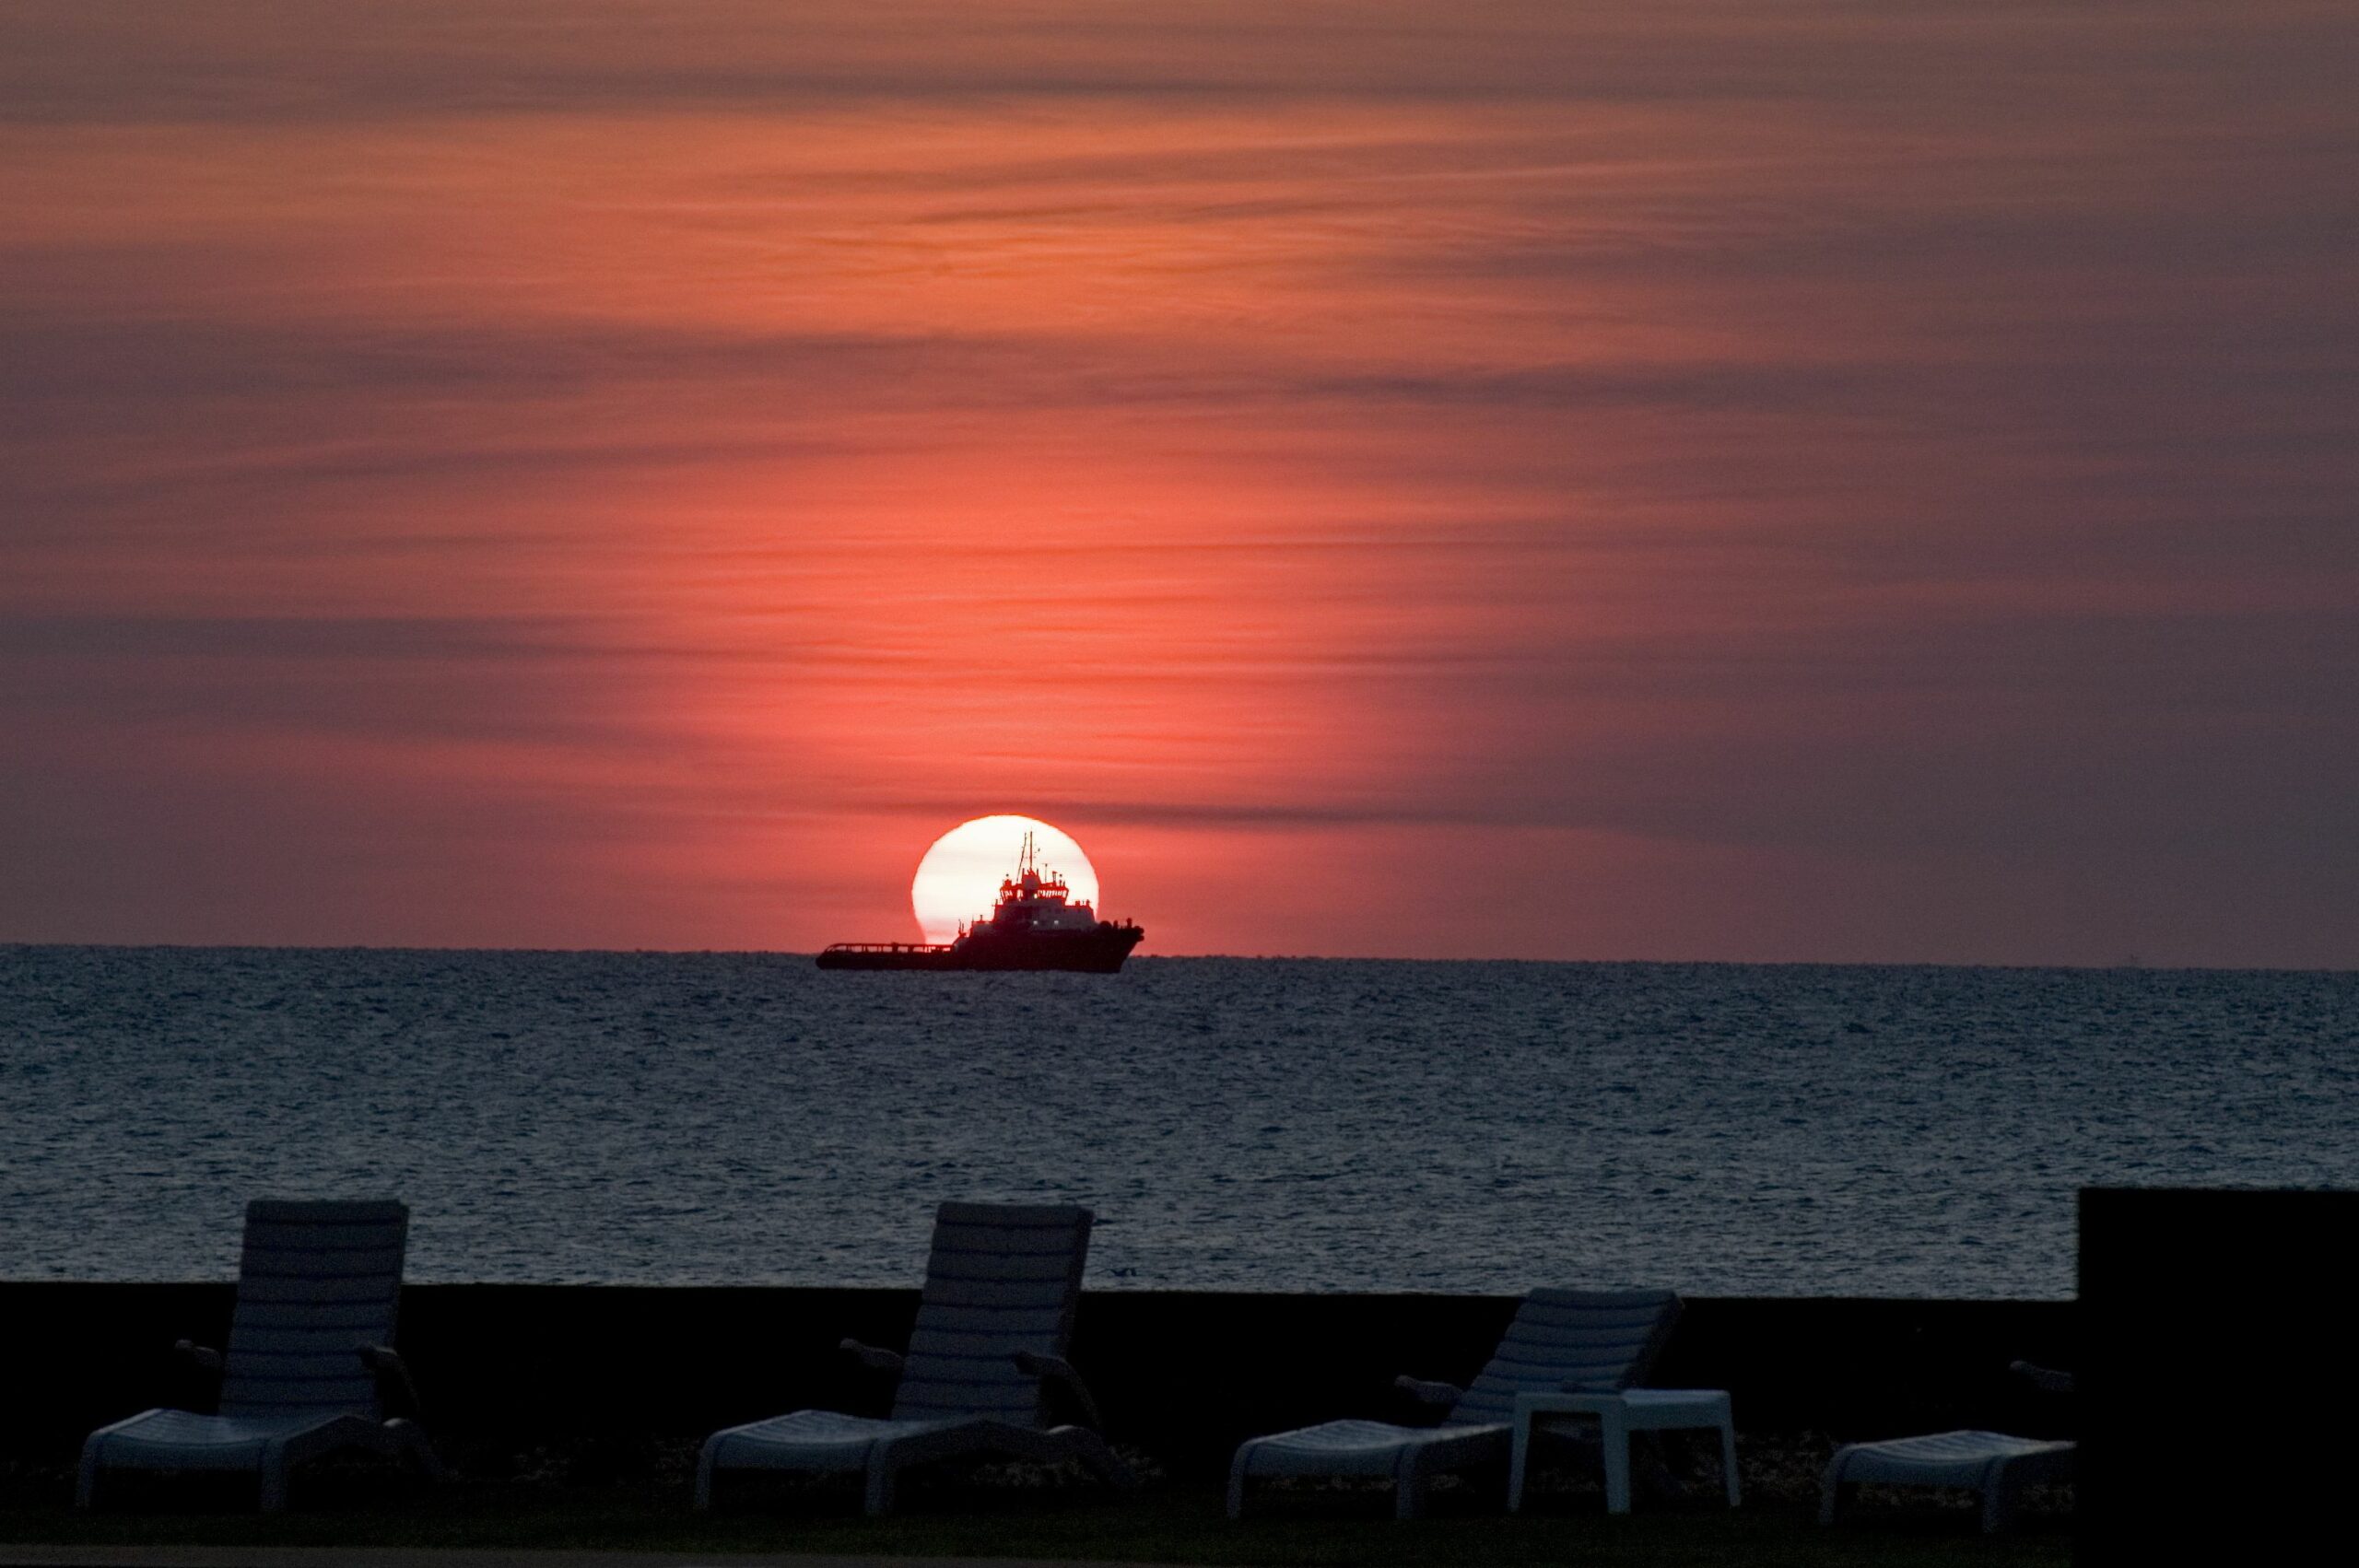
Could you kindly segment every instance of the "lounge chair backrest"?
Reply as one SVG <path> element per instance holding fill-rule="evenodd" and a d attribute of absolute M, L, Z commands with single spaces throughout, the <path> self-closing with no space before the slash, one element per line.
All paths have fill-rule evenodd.
<path fill-rule="evenodd" d="M 299 1202 L 264 1200 L 248 1205 L 239 1283 L 225 1357 L 219 1410 L 229 1417 L 353 1411 L 376 1419 L 381 1413 L 374 1378 L 357 1355 L 358 1345 L 392 1342 L 405 1247 L 407 1209 L 397 1201 Z"/>
<path fill-rule="evenodd" d="M 1066 1352 L 1086 1262 L 1092 1214 L 1080 1207 L 945 1203 L 937 1212 L 925 1282 L 892 1413 L 896 1420 L 991 1418 L 1030 1428 L 1043 1422 L 1043 1398 L 1039 1380 L 1018 1372 L 1011 1358 L 1018 1351 L 1062 1357 Z"/>
<path fill-rule="evenodd" d="M 1668 1290 L 1587 1291 L 1540 1288 L 1528 1294 L 1489 1363 L 1450 1411 L 1444 1425 L 1494 1424 L 1513 1422 L 1515 1396 L 1526 1391 L 1617 1391 L 1644 1380 L 1682 1307 L 1678 1295 Z"/>

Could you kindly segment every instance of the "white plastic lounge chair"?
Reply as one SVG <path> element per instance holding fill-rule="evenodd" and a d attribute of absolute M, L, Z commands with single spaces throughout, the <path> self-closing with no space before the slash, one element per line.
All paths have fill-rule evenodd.
<path fill-rule="evenodd" d="M 1821 1524 L 1834 1524 L 1841 1506 L 1860 1483 L 1954 1487 L 1978 1492 L 1981 1498 L 1981 1527 L 1986 1534 L 2001 1533 L 2010 1527 L 2024 1487 L 2072 1478 L 2077 1446 L 2073 1442 L 2027 1439 L 1991 1432 L 1966 1430 L 1846 1445 L 1836 1452 L 1822 1480 Z M 2073 1387 L 2071 1375 L 2018 1362 L 2012 1368 L 2048 1391 L 2070 1393 Z"/>
<path fill-rule="evenodd" d="M 268 1513 L 285 1506 L 289 1469 L 323 1454 L 358 1448 L 405 1460 L 433 1475 L 440 1469 L 421 1429 L 406 1417 L 384 1418 L 381 1389 L 395 1387 L 417 1408 L 407 1369 L 391 1348 L 405 1246 L 407 1209 L 396 1201 L 255 1201 L 247 1208 L 239 1281 L 226 1352 L 180 1342 L 179 1351 L 203 1370 L 221 1374 L 218 1414 L 154 1409 L 93 1432 L 81 1451 L 77 1505 L 93 1506 L 101 1472 L 108 1469 L 251 1470 L 258 1474 L 260 1506 Z"/>
<path fill-rule="evenodd" d="M 1402 1377 L 1395 1385 L 1415 1399 L 1447 1410 L 1438 1426 L 1420 1427 L 1362 1420 L 1336 1421 L 1250 1440 L 1239 1447 L 1232 1463 L 1227 1501 L 1229 1517 L 1242 1517 L 1249 1480 L 1258 1476 L 1389 1476 L 1395 1485 L 1396 1517 L 1414 1518 L 1423 1511 L 1426 1485 L 1433 1475 L 1508 1462 L 1520 1393 L 1567 1391 L 1618 1392 L 1643 1378 L 1677 1318 L 1681 1305 L 1676 1293 L 1660 1289 L 1609 1292 L 1541 1289 L 1528 1294 L 1490 1362 L 1469 1388 Z"/>
<path fill-rule="evenodd" d="M 842 1348 L 873 1368 L 898 1375 L 896 1397 L 886 1420 L 807 1410 L 721 1431 L 703 1445 L 696 1485 L 696 1506 L 710 1508 L 714 1478 L 720 1471 L 865 1472 L 867 1514 L 889 1512 L 899 1471 L 915 1465 L 961 1456 L 992 1454 L 1051 1463 L 1073 1457 L 1108 1482 L 1129 1485 L 1132 1474 L 1093 1428 L 1100 1424 L 1090 1394 L 1065 1358 L 1084 1270 L 1092 1216 L 1082 1208 L 945 1203 L 937 1212 L 925 1285 L 906 1356 L 845 1340 Z M 1059 1384 L 1088 1424 L 1048 1426 L 1046 1408 L 1048 1383 Z"/>

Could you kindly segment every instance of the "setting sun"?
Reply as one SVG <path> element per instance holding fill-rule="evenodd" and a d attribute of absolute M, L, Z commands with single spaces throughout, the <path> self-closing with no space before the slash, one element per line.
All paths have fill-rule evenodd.
<path fill-rule="evenodd" d="M 1015 871 L 1027 832 L 1033 834 L 1039 868 L 1062 873 L 1075 903 L 1097 906 L 1100 893 L 1097 872 L 1076 840 L 1059 828 L 1032 817 L 996 813 L 968 821 L 940 837 L 926 852 L 912 881 L 912 905 L 926 942 L 947 942 L 957 936 L 961 923 L 990 915 L 1002 881 Z"/>

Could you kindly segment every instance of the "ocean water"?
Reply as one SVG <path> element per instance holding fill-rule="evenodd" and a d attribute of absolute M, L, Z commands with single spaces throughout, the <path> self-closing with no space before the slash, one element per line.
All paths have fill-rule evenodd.
<path fill-rule="evenodd" d="M 1514 1291 L 1540 1282 L 1651 1282 L 1700 1293 L 2060 1297 L 2072 1290 L 2072 1191 L 2078 1184 L 2359 1185 L 2359 974 L 1140 959 L 1121 976 L 823 974 L 793 955 L 0 947 L 0 1279 L 181 1280 L 233 1275 L 240 1209 L 249 1196 L 397 1194 L 412 1204 L 414 1280 L 909 1285 L 919 1276 L 931 1207 L 944 1198 L 1083 1200 L 1098 1213 L 1089 1279 L 1098 1288 Z"/>

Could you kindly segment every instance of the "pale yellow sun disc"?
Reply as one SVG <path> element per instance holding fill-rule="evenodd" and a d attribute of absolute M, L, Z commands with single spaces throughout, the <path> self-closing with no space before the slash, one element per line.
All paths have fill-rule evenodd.
<path fill-rule="evenodd" d="M 968 821 L 940 837 L 926 852 L 916 872 L 911 890 L 913 908 L 926 941 L 944 943 L 956 937 L 960 923 L 989 917 L 1003 880 L 1015 872 L 1026 832 L 1034 835 L 1036 863 L 1042 872 L 1062 874 L 1074 902 L 1097 905 L 1099 889 L 1096 872 L 1075 839 L 1050 824 L 1019 814 L 994 814 Z"/>

